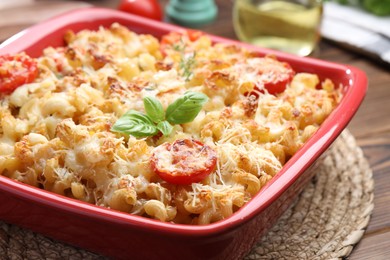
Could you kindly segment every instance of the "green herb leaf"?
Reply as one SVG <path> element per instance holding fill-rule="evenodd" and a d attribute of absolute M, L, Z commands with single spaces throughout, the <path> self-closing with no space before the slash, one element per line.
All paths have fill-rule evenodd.
<path fill-rule="evenodd" d="M 197 92 L 193 92 L 189 91 L 184 94 L 183 96 L 177 99 L 171 104 L 168 107 L 166 111 L 166 117 L 165 115 L 166 120 L 172 124 L 180 124 L 187 123 L 193 121 L 200 111 L 205 103 L 207 102 L 208 98 L 205 94 Z"/>
<path fill-rule="evenodd" d="M 117 120 L 113 126 L 112 125 L 111 131 L 115 132 L 124 133 L 122 134 L 132 135 L 137 138 L 149 136 L 152 136 L 158 133 L 158 130 L 150 118 L 146 115 L 134 110 L 130 110 Z"/>
<path fill-rule="evenodd" d="M 164 136 L 168 136 L 172 131 L 173 130 L 173 126 L 167 121 L 162 121 L 157 124 L 157 129 L 161 131 L 161 132 Z"/>
<path fill-rule="evenodd" d="M 143 101 L 145 110 L 147 114 L 151 119 L 153 122 L 158 123 L 164 120 L 165 116 L 165 114 L 163 108 L 163 107 L 160 101 L 154 97 L 150 96 L 148 96 L 143 99 Z"/>
<path fill-rule="evenodd" d="M 183 53 L 185 49 L 186 45 L 185 47 L 185 42 L 184 42 L 182 37 L 180 37 L 180 41 L 178 43 L 174 43 L 173 45 L 173 49 L 176 51 L 181 52 Z"/>
<path fill-rule="evenodd" d="M 165 114 L 162 105 L 160 101 L 153 97 L 144 97 L 144 105 L 147 115 L 131 109 L 115 122 L 110 131 L 131 135 L 138 138 L 153 136 L 160 132 L 165 136 L 169 135 L 172 132 L 173 128 L 172 124 L 181 124 L 193 121 L 200 111 L 205 103 L 207 102 L 208 98 L 205 94 L 196 92 L 186 92 L 183 96 L 177 99 L 171 104 L 168 107 Z"/>
<path fill-rule="evenodd" d="M 189 81 L 190 79 L 193 75 L 193 70 L 196 64 L 196 58 L 195 60 L 196 52 L 195 52 L 191 55 L 186 56 L 183 52 L 181 58 L 181 59 L 179 63 L 180 73 L 181 71 L 181 76 L 184 77 L 185 81 Z"/>

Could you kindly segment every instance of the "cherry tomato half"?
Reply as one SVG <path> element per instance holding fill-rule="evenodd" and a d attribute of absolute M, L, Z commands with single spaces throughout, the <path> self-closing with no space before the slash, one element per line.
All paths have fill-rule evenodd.
<path fill-rule="evenodd" d="M 170 143 L 166 143 L 161 145 L 155 149 L 151 158 L 151 165 L 154 172 L 160 176 L 164 180 L 170 183 L 176 184 L 185 185 L 201 181 L 215 169 L 217 158 L 216 152 L 210 147 L 197 140 L 187 139 L 180 139 Z"/>
<path fill-rule="evenodd" d="M 25 54 L 21 53 L 20 54 L 10 55 L 6 55 L 0 56 L 0 92 L 9 93 L 16 89 L 18 87 L 22 85 L 27 83 L 31 83 L 37 77 L 38 73 L 38 69 L 37 64 L 32 58 Z"/>
<path fill-rule="evenodd" d="M 288 83 L 290 83 L 295 73 L 294 71 L 288 63 L 278 61 L 273 59 L 268 59 L 267 63 L 260 69 L 261 76 L 264 86 L 270 94 L 276 94 L 281 93 L 285 90 Z"/>
<path fill-rule="evenodd" d="M 162 20 L 163 16 L 161 8 L 157 0 L 121 0 L 121 1 L 118 7 L 119 10 L 133 14 L 149 18 L 156 20 Z"/>
<path fill-rule="evenodd" d="M 186 30 L 179 32 L 174 31 L 162 36 L 160 43 L 160 49 L 164 56 L 166 55 L 166 50 L 169 49 L 174 49 L 174 45 L 176 44 L 176 46 L 183 47 L 183 46 L 179 46 L 184 44 L 184 47 L 188 43 L 197 41 L 204 34 L 203 32 L 198 30 L 186 29 Z"/>
<path fill-rule="evenodd" d="M 282 62 L 272 58 L 264 58 L 259 69 L 259 77 L 260 79 L 257 86 L 258 90 L 265 88 L 269 93 L 274 95 L 280 93 L 284 92 L 288 83 L 290 83 L 295 73 L 294 71 L 288 63 Z"/>
<path fill-rule="evenodd" d="M 181 39 L 183 35 L 182 33 L 176 32 L 171 32 L 167 34 L 162 36 L 160 43 L 161 48 L 164 49 L 168 47 L 169 46 L 171 46 L 176 43 L 180 43 Z"/>
<path fill-rule="evenodd" d="M 202 36 L 205 34 L 202 31 L 196 30 L 187 29 L 186 32 L 188 36 L 189 40 L 193 42 L 197 40 Z"/>

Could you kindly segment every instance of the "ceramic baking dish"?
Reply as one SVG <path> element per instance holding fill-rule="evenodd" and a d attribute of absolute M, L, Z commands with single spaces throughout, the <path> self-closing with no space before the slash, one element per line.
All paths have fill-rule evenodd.
<path fill-rule="evenodd" d="M 211 35 L 213 41 L 231 43 L 244 46 L 262 54 L 274 53 L 278 59 L 289 63 L 298 72 L 304 71 L 318 74 L 321 79 L 328 78 L 344 86 L 344 94 L 341 102 L 309 141 L 294 155 L 277 175 L 248 203 L 229 218 L 209 225 L 196 226 L 167 223 L 115 211 L 74 200 L 26 185 L 0 175 L 0 219 L 24 227 L 62 241 L 117 259 L 235 259 L 245 256 L 257 240 L 275 223 L 278 218 L 290 205 L 313 175 L 316 162 L 347 125 L 357 110 L 366 92 L 367 80 L 363 72 L 353 67 L 307 58 L 303 58 L 259 48 Z M 171 31 L 182 30 L 182 28 L 107 9 L 89 8 L 70 12 L 32 27 L 12 37 L 0 46 L 0 54 L 13 53 L 24 51 L 32 56 L 39 56 L 45 47 L 63 45 L 63 35 L 66 30 L 96 29 L 100 26 L 108 26 L 117 21 L 138 33 L 148 33 L 158 37 Z"/>

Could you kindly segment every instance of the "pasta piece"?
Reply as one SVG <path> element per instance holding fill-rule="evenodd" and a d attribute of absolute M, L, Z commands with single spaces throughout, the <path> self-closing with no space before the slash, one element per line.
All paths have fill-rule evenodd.
<path fill-rule="evenodd" d="M 221 212 L 215 211 L 214 209 L 210 208 L 203 212 L 199 215 L 198 222 L 197 224 L 202 225 L 211 224 L 209 223 L 215 222 L 219 220 L 223 219 L 223 214 L 222 216 Z"/>
<path fill-rule="evenodd" d="M 255 176 L 251 174 L 241 170 L 240 170 L 233 172 L 233 180 L 237 182 L 246 186 L 246 191 L 250 193 L 252 196 L 254 195 L 260 190 L 261 186 L 259 179 Z"/>
<path fill-rule="evenodd" d="M 136 203 L 137 199 L 137 195 L 134 189 L 126 189 L 125 188 L 121 189 L 115 190 L 113 194 L 109 203 L 109 206 L 114 209 L 122 211 L 129 212 L 134 204 Z"/>
<path fill-rule="evenodd" d="M 157 200 L 150 200 L 145 203 L 144 207 L 146 214 L 147 214 L 152 217 L 158 219 L 162 221 L 167 221 L 169 217 L 167 210 L 164 204 L 161 202 Z"/>

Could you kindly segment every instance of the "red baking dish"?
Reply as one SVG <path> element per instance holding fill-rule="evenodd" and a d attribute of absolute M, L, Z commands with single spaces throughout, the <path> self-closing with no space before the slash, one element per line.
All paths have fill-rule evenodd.
<path fill-rule="evenodd" d="M 30 229 L 61 241 L 117 259 L 236 259 L 245 256 L 257 240 L 275 223 L 278 218 L 289 206 L 314 174 L 315 163 L 343 130 L 356 112 L 364 97 L 367 86 L 367 79 L 363 72 L 351 66 L 332 63 L 310 58 L 304 58 L 260 48 L 211 35 L 213 42 L 224 42 L 247 47 L 262 55 L 272 53 L 280 60 L 288 62 L 297 71 L 304 71 L 318 74 L 321 79 L 328 78 L 344 86 L 344 94 L 340 103 L 315 134 L 288 162 L 278 174 L 249 202 L 237 212 L 227 219 L 209 225 L 195 226 L 167 223 L 119 212 L 85 203 L 58 195 L 0 176 L 0 219 Z M 63 35 L 66 30 L 96 29 L 100 26 L 108 26 L 117 21 L 138 33 L 147 33 L 158 37 L 171 31 L 183 30 L 183 28 L 108 9 L 88 8 L 70 12 L 32 27 L 12 37 L 0 46 L 0 54 L 13 53 L 23 51 L 32 56 L 39 56 L 45 47 L 63 45 Z"/>

